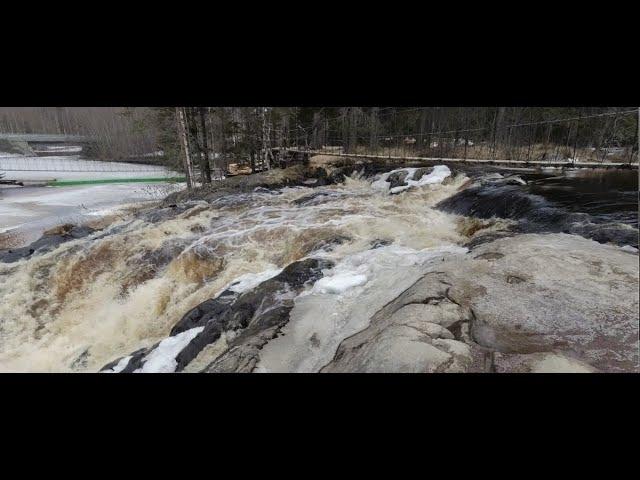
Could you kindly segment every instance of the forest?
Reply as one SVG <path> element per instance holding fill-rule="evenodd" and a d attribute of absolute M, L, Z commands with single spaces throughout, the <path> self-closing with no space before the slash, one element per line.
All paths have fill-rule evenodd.
<path fill-rule="evenodd" d="M 272 149 L 290 147 L 333 152 L 427 157 L 527 159 L 575 158 L 580 156 L 602 161 L 612 155 L 616 161 L 637 162 L 638 126 L 638 107 L 516 107 L 123 107 L 42 107 L 0 108 L 0 131 L 15 133 L 57 133 L 89 135 L 95 137 L 98 145 L 93 153 L 96 157 L 111 160 L 134 159 L 157 162 L 184 172 L 187 158 L 196 166 L 203 182 L 211 181 L 211 170 L 227 171 L 230 164 L 246 165 L 251 171 L 269 169 Z"/>

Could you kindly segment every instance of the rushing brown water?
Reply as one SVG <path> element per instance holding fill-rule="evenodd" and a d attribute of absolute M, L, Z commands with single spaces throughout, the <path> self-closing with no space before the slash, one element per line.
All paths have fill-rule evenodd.
<path fill-rule="evenodd" d="M 351 286 L 357 293 L 384 296 L 390 285 L 385 280 L 396 264 L 417 265 L 429 256 L 430 248 L 455 248 L 467 240 L 468 220 L 431 208 L 439 201 L 453 194 L 467 179 L 460 175 L 446 184 L 426 185 L 398 195 L 377 191 L 368 179 L 350 178 L 344 184 L 314 189 L 302 187 L 286 188 L 280 191 L 230 195 L 211 204 L 195 203 L 178 215 L 139 215 L 119 221 L 104 231 L 62 245 L 53 251 L 11 264 L 0 264 L 0 294 L 3 299 L 0 309 L 0 371 L 97 371 L 108 362 L 165 338 L 173 325 L 190 309 L 219 292 L 238 279 L 250 285 L 273 274 L 292 262 L 312 255 L 324 255 L 338 262 L 335 273 L 338 284 L 355 276 L 364 279 Z M 324 295 L 332 295 L 331 308 L 345 319 L 354 302 L 346 301 L 339 287 L 336 292 L 312 290 L 305 296 Z M 353 333 L 354 324 L 327 343 L 325 356 L 331 354 L 339 336 Z M 380 242 L 381 248 L 370 250 L 375 242 Z"/>
<path fill-rule="evenodd" d="M 383 178 L 363 179 L 356 174 L 342 184 L 315 188 L 291 187 L 280 190 L 233 194 L 207 202 L 191 202 L 179 208 L 154 208 L 128 215 L 101 231 L 63 244 L 53 250 L 11 263 L 0 263 L 0 371 L 93 372 L 142 348 L 161 343 L 138 371 L 175 371 L 174 356 L 203 328 L 192 328 L 169 338 L 170 331 L 189 310 L 229 289 L 241 293 L 274 276 L 294 262 L 310 258 L 328 259 L 332 264 L 319 279 L 299 292 L 283 292 L 295 302 L 283 335 L 270 341 L 262 350 L 256 372 L 316 372 L 331 359 L 341 341 L 365 328 L 372 315 L 422 276 L 426 265 L 438 255 L 465 253 L 463 245 L 479 231 L 511 228 L 516 222 L 536 224 L 536 228 L 575 228 L 596 218 L 573 217 L 562 201 L 570 202 L 566 192 L 572 181 L 529 176 L 530 182 L 461 189 L 470 179 L 462 173 L 396 189 L 397 196 Z M 236 333 L 224 332 L 217 341 L 207 346 L 183 370 L 199 371 L 219 355 Z M 588 208 L 600 181 L 589 179 L 578 189 Z M 619 233 L 601 240 L 627 239 L 626 228 L 637 238 L 634 221 L 624 221 L 622 238 Z M 621 193 L 610 193 L 611 198 L 630 199 L 626 178 Z M 592 213 L 617 216 L 617 209 L 603 211 L 600 203 Z M 127 363 L 125 359 L 107 370 L 118 371 Z M 581 229 L 578 233 L 593 236 L 593 230 Z M 633 215 L 624 207 L 623 219 Z M 474 214 L 484 220 L 461 216 Z M 434 207 L 450 202 L 449 208 Z"/>

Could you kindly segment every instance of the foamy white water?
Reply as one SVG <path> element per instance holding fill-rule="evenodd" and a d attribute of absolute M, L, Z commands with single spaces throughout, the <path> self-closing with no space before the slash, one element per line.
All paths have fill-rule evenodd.
<path fill-rule="evenodd" d="M 365 327 L 369 314 L 415 280 L 435 255 L 462 253 L 459 245 L 467 239 L 461 232 L 460 219 L 431 207 L 454 192 L 466 179 L 461 176 L 444 185 L 440 183 L 423 184 L 396 196 L 374 189 L 369 181 L 349 178 L 344 184 L 316 189 L 301 187 L 282 189 L 280 196 L 269 193 L 236 194 L 208 204 L 200 201 L 181 214 L 154 221 L 125 218 L 111 225 L 106 231 L 66 243 L 54 251 L 12 264 L 0 264 L 0 371 L 97 371 L 105 364 L 141 348 L 166 341 L 157 358 L 147 368 L 154 371 L 173 371 L 176 351 L 186 337 L 167 339 L 170 328 L 190 309 L 228 288 L 244 291 L 273 276 L 290 263 L 311 256 L 322 256 L 336 262 L 323 278 L 296 298 L 286 336 L 272 341 L 265 347 L 260 367 L 261 371 L 316 371 L 330 359 L 341 340 Z"/>

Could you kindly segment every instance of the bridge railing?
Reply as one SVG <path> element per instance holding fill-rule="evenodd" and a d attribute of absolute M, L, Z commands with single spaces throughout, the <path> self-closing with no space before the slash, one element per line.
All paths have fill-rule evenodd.
<path fill-rule="evenodd" d="M 580 163 L 638 163 L 638 109 L 590 115 L 504 125 L 498 132 L 495 125 L 490 124 L 477 128 L 442 128 L 432 131 L 427 129 L 413 130 L 409 128 L 381 131 L 370 126 L 325 127 L 315 130 L 298 127 L 281 147 L 339 155 L 357 155 L 394 158 L 438 158 L 549 163 L 567 162 Z M 635 132 L 635 138 L 629 137 L 628 131 Z M 619 134 L 624 127 L 626 136 Z M 324 125 L 337 123 L 327 121 Z"/>

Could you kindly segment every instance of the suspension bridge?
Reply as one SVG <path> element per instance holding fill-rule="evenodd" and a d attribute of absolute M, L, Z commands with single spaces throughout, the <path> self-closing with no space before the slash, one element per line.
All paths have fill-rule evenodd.
<path fill-rule="evenodd" d="M 498 122 L 498 116 L 479 121 L 468 112 L 455 117 L 438 117 L 438 110 L 426 107 L 365 109 L 357 107 L 345 107 L 340 114 L 317 113 L 311 122 L 294 118 L 281 125 L 263 123 L 262 130 L 241 124 L 234 125 L 232 133 L 219 141 L 233 146 L 234 153 L 227 154 L 211 149 L 210 168 L 224 170 L 217 178 L 235 174 L 228 168 L 236 162 L 243 174 L 305 161 L 312 156 L 323 155 L 354 160 L 383 159 L 392 163 L 412 162 L 490 165 L 507 168 L 605 168 L 638 169 L 638 133 L 639 108 L 568 118 L 553 118 L 540 121 Z M 0 133 L 0 172 L 4 172 L 6 180 L 23 181 L 43 180 L 70 183 L 183 180 L 178 174 L 161 165 L 157 158 L 162 152 L 150 152 L 138 157 L 106 161 L 92 158 L 87 151 L 97 142 L 94 137 L 85 135 L 39 133 Z M 198 175 L 199 161 L 192 154 L 185 164 L 195 180 Z"/>
<path fill-rule="evenodd" d="M 434 156 L 416 156 L 408 152 L 400 154 L 392 154 L 390 150 L 389 154 L 345 153 L 341 147 L 328 147 L 317 149 L 313 149 L 309 147 L 277 147 L 271 149 L 273 157 L 286 159 L 280 162 L 284 164 L 308 160 L 311 156 L 318 155 L 347 158 L 371 160 L 376 159 L 395 161 L 423 162 L 428 163 L 433 162 L 475 165 L 488 165 L 509 168 L 571 168 L 606 169 L 613 168 L 638 170 L 638 163 L 627 162 L 583 161 L 575 159 L 557 160 L 533 160 L 501 159 L 457 158 Z"/>
<path fill-rule="evenodd" d="M 558 118 L 534 122 L 522 122 L 503 125 L 498 129 L 496 124 L 487 124 L 477 128 L 464 128 L 465 122 L 449 124 L 444 123 L 437 129 L 426 128 L 420 116 L 426 109 L 416 108 L 400 112 L 376 113 L 369 118 L 362 114 L 353 121 L 348 110 L 339 118 L 315 119 L 311 128 L 298 127 L 287 136 L 276 130 L 275 137 L 288 138 L 288 144 L 270 148 L 269 154 L 277 165 L 292 163 L 317 155 L 367 160 L 385 160 L 391 162 L 447 163 L 533 169 L 546 168 L 571 169 L 576 168 L 599 169 L 638 169 L 638 139 L 640 108 L 567 118 Z M 381 117 L 391 114 L 395 118 L 382 128 Z"/>

